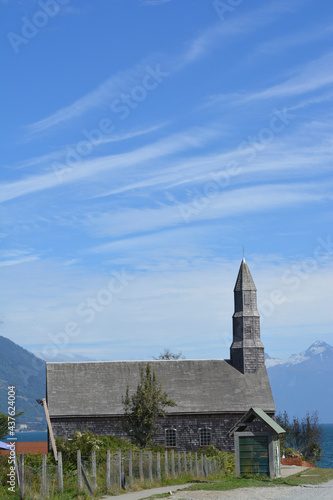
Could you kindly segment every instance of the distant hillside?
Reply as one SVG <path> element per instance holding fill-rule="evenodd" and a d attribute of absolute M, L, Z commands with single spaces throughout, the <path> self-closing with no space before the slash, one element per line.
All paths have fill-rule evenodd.
<path fill-rule="evenodd" d="M 326 343 L 321 341 L 317 341 L 309 347 L 306 351 L 293 355 L 286 360 L 283 360 L 266 356 L 266 365 L 276 406 L 278 412 L 286 410 L 290 417 L 295 416 L 304 417 L 307 411 L 311 412 L 318 410 L 321 423 L 333 423 L 333 347 Z"/>
<path fill-rule="evenodd" d="M 16 385 L 16 412 L 24 411 L 24 415 L 18 418 L 17 423 L 19 425 L 25 424 L 29 427 L 25 430 L 46 430 L 46 425 L 44 409 L 36 403 L 36 399 L 43 399 L 46 395 L 46 375 L 45 362 L 5 337 L 0 336 L 0 411 L 7 413 L 7 386 Z"/>

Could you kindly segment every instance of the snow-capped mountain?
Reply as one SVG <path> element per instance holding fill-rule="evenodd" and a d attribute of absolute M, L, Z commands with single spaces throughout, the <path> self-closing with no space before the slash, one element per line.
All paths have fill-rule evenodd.
<path fill-rule="evenodd" d="M 322 357 L 333 356 L 333 347 L 323 341 L 316 341 L 305 351 L 295 354 L 291 356 L 286 360 L 282 360 L 278 358 L 272 358 L 267 354 L 265 363 L 267 368 L 271 368 L 277 365 L 284 365 L 286 366 L 298 364 L 308 360 L 314 356 L 320 355 L 321 359 L 325 359 Z"/>
<path fill-rule="evenodd" d="M 333 423 L 333 347 L 322 341 L 316 341 L 307 350 L 291 356 L 286 360 L 282 360 L 277 358 L 271 358 L 267 355 L 265 361 L 277 410 L 277 412 L 282 412 L 286 410 L 290 417 L 295 416 L 304 417 L 307 411 L 311 413 L 316 410 L 319 412 L 319 418 L 322 423 Z"/>

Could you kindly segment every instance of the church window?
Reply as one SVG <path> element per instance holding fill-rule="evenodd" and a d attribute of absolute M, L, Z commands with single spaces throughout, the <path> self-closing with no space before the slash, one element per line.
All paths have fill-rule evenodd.
<path fill-rule="evenodd" d="M 168 447 L 176 447 L 176 429 L 170 428 L 165 430 L 165 446 Z"/>
<path fill-rule="evenodd" d="M 200 428 L 199 430 L 200 446 L 209 446 L 211 443 L 211 429 L 207 427 L 203 428 Z"/>

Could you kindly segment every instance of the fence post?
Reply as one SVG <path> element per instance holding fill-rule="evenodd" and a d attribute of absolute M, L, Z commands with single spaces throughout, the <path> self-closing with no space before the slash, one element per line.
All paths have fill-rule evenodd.
<path fill-rule="evenodd" d="M 193 465 L 192 458 L 192 454 L 190 451 L 189 456 L 189 460 L 190 474 L 193 475 Z"/>
<path fill-rule="evenodd" d="M 153 478 L 152 461 L 152 451 L 149 451 L 149 481 L 152 482 Z"/>
<path fill-rule="evenodd" d="M 24 499 L 25 489 L 25 482 L 24 463 L 24 454 L 19 454 L 19 468 L 20 486 L 20 498 Z"/>
<path fill-rule="evenodd" d="M 121 451 L 119 448 L 118 453 L 118 486 L 120 490 L 122 486 L 121 479 Z"/>
<path fill-rule="evenodd" d="M 62 452 L 58 452 L 58 488 L 62 493 L 63 491 L 63 471 L 62 456 Z"/>
<path fill-rule="evenodd" d="M 177 453 L 178 463 L 178 473 L 180 476 L 181 472 L 181 453 L 179 452 Z"/>
<path fill-rule="evenodd" d="M 168 452 L 169 451 L 165 450 L 165 476 L 167 477 L 169 476 L 169 472 L 168 457 Z"/>
<path fill-rule="evenodd" d="M 205 477 L 208 477 L 208 462 L 207 455 L 205 455 L 204 458 L 204 473 Z"/>
<path fill-rule="evenodd" d="M 106 483 L 107 491 L 111 490 L 110 489 L 110 485 L 111 467 L 111 456 L 110 458 L 111 453 L 110 450 L 107 450 L 106 475 Z"/>
<path fill-rule="evenodd" d="M 195 452 L 195 463 L 196 473 L 196 477 L 199 477 L 199 472 L 198 459 L 197 452 Z"/>
<path fill-rule="evenodd" d="M 97 481 L 96 464 L 96 452 L 94 449 L 92 452 L 92 469 L 93 479 L 93 483 L 92 487 L 93 491 L 95 491 L 97 486 Z"/>
<path fill-rule="evenodd" d="M 131 489 L 133 486 L 133 465 L 132 450 L 130 450 L 129 453 L 129 485 Z"/>
<path fill-rule="evenodd" d="M 172 450 L 171 453 L 171 462 L 172 476 L 175 477 L 175 465 L 174 454 L 174 450 Z"/>
<path fill-rule="evenodd" d="M 203 477 L 204 475 L 204 461 L 203 454 L 201 454 L 200 457 L 200 472 Z"/>
<path fill-rule="evenodd" d="M 187 473 L 187 460 L 186 451 L 184 451 L 184 472 Z"/>
<path fill-rule="evenodd" d="M 161 481 L 161 463 L 160 452 L 158 452 L 157 455 L 157 475 L 158 481 Z"/>
<path fill-rule="evenodd" d="M 41 497 L 48 497 L 47 486 L 47 456 L 48 455 L 44 454 L 42 456 L 42 472 L 41 491 Z"/>
<path fill-rule="evenodd" d="M 78 489 L 81 490 L 82 490 L 82 478 L 81 461 L 81 451 L 79 450 L 77 450 L 77 471 L 78 485 Z"/>
<path fill-rule="evenodd" d="M 144 481 L 143 464 L 143 454 L 142 449 L 140 449 L 139 456 L 139 469 L 140 481 L 142 482 Z"/>

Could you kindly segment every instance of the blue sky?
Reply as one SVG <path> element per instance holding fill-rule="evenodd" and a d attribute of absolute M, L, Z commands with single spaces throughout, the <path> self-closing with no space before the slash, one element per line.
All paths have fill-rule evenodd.
<path fill-rule="evenodd" d="M 270 355 L 283 358 L 306 348 L 317 339 L 333 344 L 331 292 L 333 277 L 332 191 L 333 3 L 310 0 L 245 1 L 171 0 L 44 0 L 1 1 L 2 15 L 2 196 L 2 335 L 33 351 L 55 360 L 65 355 L 83 359 L 150 359 L 167 347 L 190 358 L 224 358 L 229 356 L 234 286 L 243 251 L 257 286 L 263 344 Z"/>

